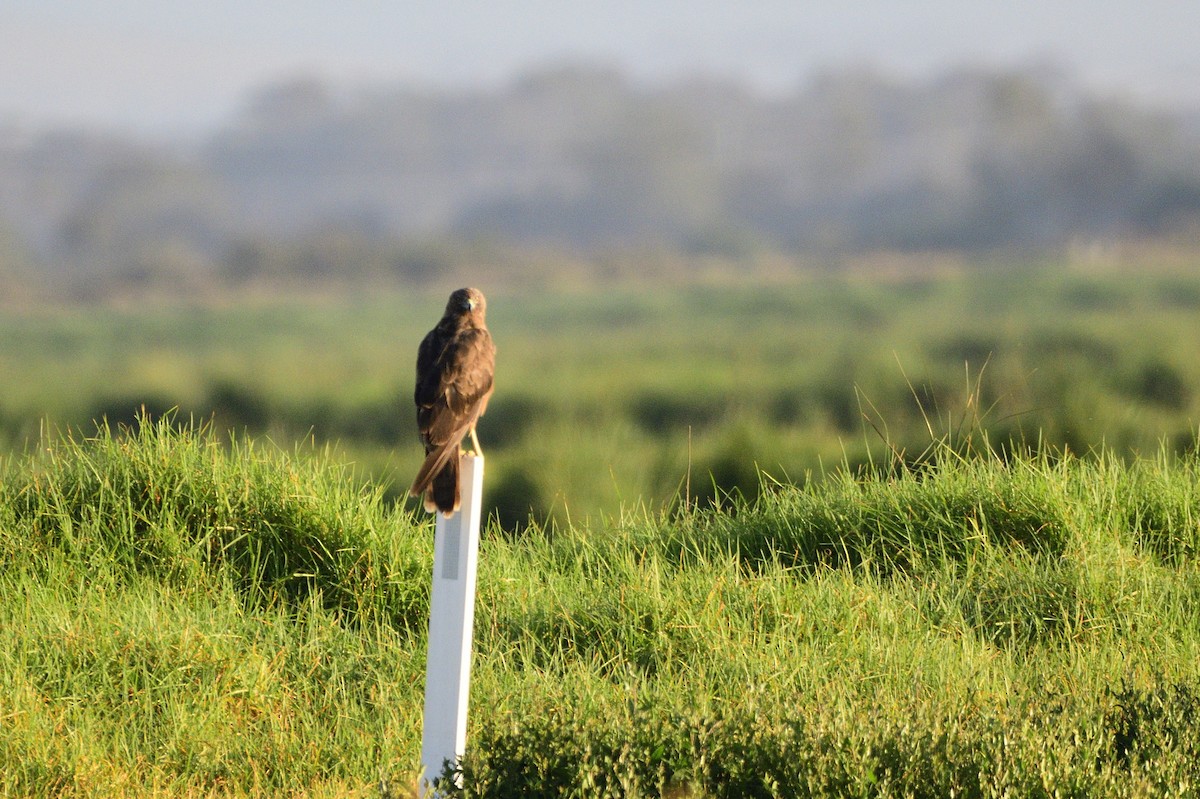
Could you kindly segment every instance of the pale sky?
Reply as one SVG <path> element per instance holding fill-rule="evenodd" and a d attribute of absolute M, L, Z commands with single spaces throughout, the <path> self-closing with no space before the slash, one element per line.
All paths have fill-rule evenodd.
<path fill-rule="evenodd" d="M 543 64 L 576 60 L 615 66 L 638 80 L 666 81 L 695 71 L 739 80 L 766 92 L 789 91 L 818 70 L 866 64 L 904 76 L 922 76 L 963 64 L 1011 67 L 1040 61 L 1064 67 L 1086 85 L 1155 102 L 1200 104 L 1200 1 L 1182 0 L 831 0 L 822 3 L 797 0 L 613 0 L 604 3 L 569 0 L 47 0 L 0 0 L 0 128 L 39 129 L 56 125 L 93 125 L 152 134 L 213 129 L 231 118 L 249 91 L 270 81 L 304 74 L 346 84 L 392 82 L 461 86 L 494 85 Z"/>

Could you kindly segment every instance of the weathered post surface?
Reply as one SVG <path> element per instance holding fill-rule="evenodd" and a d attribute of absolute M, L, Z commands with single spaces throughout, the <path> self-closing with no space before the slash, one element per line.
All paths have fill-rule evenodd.
<path fill-rule="evenodd" d="M 437 795 L 432 782 L 440 777 L 447 762 L 457 764 L 465 750 L 479 538 L 484 461 L 483 456 L 463 455 L 460 469 L 461 509 L 449 519 L 437 513 L 431 596 L 423 726 L 421 796 Z"/>

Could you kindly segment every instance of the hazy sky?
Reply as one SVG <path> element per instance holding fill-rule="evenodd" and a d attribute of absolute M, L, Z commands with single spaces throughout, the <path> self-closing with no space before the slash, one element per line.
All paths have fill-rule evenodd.
<path fill-rule="evenodd" d="M 273 80 L 305 73 L 341 82 L 403 81 L 459 85 L 500 82 L 522 71 L 553 61 L 584 60 L 614 65 L 639 78 L 661 80 L 696 71 L 737 78 L 767 91 L 786 91 L 819 69 L 867 63 L 905 75 L 921 75 L 966 62 L 1008 66 L 1043 60 L 1068 68 L 1085 83 L 1158 101 L 1200 103 L 1200 3 L 1196 0 L 796 0 L 610 0 L 203 0 L 0 0 L 0 125 L 27 128 L 86 123 L 156 133 L 217 126 L 232 115 L 249 90 Z"/>

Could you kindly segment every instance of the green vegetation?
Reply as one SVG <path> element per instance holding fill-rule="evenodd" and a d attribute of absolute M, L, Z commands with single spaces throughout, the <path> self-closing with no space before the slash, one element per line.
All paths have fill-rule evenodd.
<path fill-rule="evenodd" d="M 888 275 L 886 263 L 872 272 L 650 285 L 544 293 L 497 288 L 490 293 L 489 321 L 498 343 L 497 390 L 480 435 L 490 459 L 487 503 L 507 529 L 528 521 L 583 522 L 644 500 L 653 509 L 682 495 L 705 500 L 736 490 L 751 499 L 759 489 L 758 469 L 778 481 L 801 484 L 844 462 L 861 467 L 885 439 L 913 461 L 934 438 L 960 431 L 982 432 L 1001 451 L 1035 449 L 1039 443 L 1081 454 L 1101 445 L 1122 457 L 1191 449 L 1200 412 L 1200 325 L 1200 279 L 1189 266 L 1166 268 L 1143 262 L 1120 271 L 1073 269 L 1058 265 L 942 264 L 902 277 Z M 177 407 L 181 415 L 287 444 L 303 439 L 336 446 L 338 457 L 399 496 L 420 462 L 411 397 L 416 344 L 439 317 L 446 293 L 423 291 L 299 300 L 248 300 L 234 304 L 137 308 L 84 308 L 0 314 L 0 414 L 0 436 L 19 452 L 44 424 L 88 432 L 93 419 L 130 422 L 141 407 L 156 415 Z"/>
<path fill-rule="evenodd" d="M 691 796 L 1148 796 L 1185 794 L 1200 778 L 1200 570 L 1200 460 L 1163 457 L 1126 464 L 1112 457 L 960 457 L 943 441 L 916 470 L 834 475 L 803 488 L 770 484 L 753 503 L 666 513 L 627 512 L 590 527 L 532 528 L 516 538 L 491 525 L 482 544 L 466 795 Z M 418 754 L 431 527 L 357 482 L 325 454 L 292 454 L 167 421 L 77 439 L 51 436 L 4 466 L 0 512 L 0 588 L 9 598 L 0 617 L 0 796 L 402 795 L 412 783 Z"/>
<path fill-rule="evenodd" d="M 419 684 L 394 679 L 396 672 L 417 674 L 421 654 L 409 644 L 427 606 L 425 537 L 400 528 L 403 518 L 383 512 L 378 495 L 364 494 L 340 469 L 242 443 L 222 447 L 203 430 L 174 429 L 161 421 L 125 438 L 106 429 L 87 441 L 50 438 L 30 457 L 6 468 L 0 526 L 5 608 L 0 629 L 4 647 L 0 695 L 0 793 L 11 796 L 278 793 L 315 786 L 329 796 L 375 772 L 383 745 L 401 747 L 382 754 L 386 760 L 412 759 L 412 728 L 419 728 Z"/>
<path fill-rule="evenodd" d="M 497 394 L 482 432 L 492 513 L 482 545 L 465 796 L 1179 796 L 1200 785 L 1200 465 L 1194 425 L 1200 411 L 1200 278 L 1177 267 L 1106 273 L 1056 267 L 954 266 L 921 277 L 823 276 L 524 296 L 491 291 L 490 323 L 499 345 Z M 4 312 L 0 319 L 0 386 L 0 429 L 10 448 L 0 465 L 0 616 L 0 796 L 395 796 L 409 793 L 419 754 L 432 521 L 398 498 L 418 460 L 409 399 L 415 344 L 438 316 L 443 295 L 383 295 L 130 310 L 115 307 Z"/>

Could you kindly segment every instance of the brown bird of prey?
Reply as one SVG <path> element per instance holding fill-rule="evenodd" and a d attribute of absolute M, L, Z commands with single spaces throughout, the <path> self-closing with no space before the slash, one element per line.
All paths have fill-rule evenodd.
<path fill-rule="evenodd" d="M 442 319 L 423 339 L 418 352 L 414 398 L 417 408 L 417 422 L 426 457 L 409 491 L 412 496 L 424 496 L 424 508 L 431 513 L 438 509 L 448 517 L 460 507 L 459 462 L 463 452 L 459 444 L 469 434 L 475 454 L 482 455 L 475 431 L 477 420 L 484 412 L 493 389 L 495 347 L 485 323 L 486 301 L 484 295 L 475 288 L 463 288 L 451 293 Z"/>

